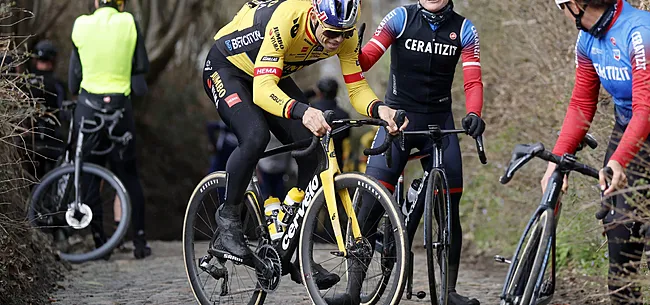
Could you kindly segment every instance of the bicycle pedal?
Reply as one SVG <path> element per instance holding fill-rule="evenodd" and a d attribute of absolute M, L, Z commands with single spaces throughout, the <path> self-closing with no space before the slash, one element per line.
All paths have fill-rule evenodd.
<path fill-rule="evenodd" d="M 418 299 L 424 299 L 426 296 L 426 292 L 422 291 L 418 291 L 416 295 Z"/>
<path fill-rule="evenodd" d="M 199 265 L 200 269 L 211 275 L 215 280 L 224 279 L 228 279 L 228 273 L 226 268 L 220 262 L 221 267 L 216 266 L 209 263 L 214 256 L 208 255 L 202 257 L 199 261 Z"/>
<path fill-rule="evenodd" d="M 504 257 L 503 257 L 499 255 L 495 255 L 494 260 L 499 263 L 511 264 L 512 262 Z"/>

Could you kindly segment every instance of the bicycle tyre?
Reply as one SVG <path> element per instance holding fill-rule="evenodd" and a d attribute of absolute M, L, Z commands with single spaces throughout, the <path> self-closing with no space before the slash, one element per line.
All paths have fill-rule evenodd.
<path fill-rule="evenodd" d="M 105 257 L 108 254 L 118 245 L 128 230 L 132 213 L 130 199 L 126 190 L 122 183 L 114 174 L 104 167 L 89 163 L 85 163 L 82 167 L 81 172 L 95 175 L 100 177 L 114 188 L 121 203 L 122 215 L 119 226 L 108 240 L 101 246 L 89 252 L 80 254 L 76 254 L 64 253 L 58 250 L 58 254 L 62 259 L 72 263 L 81 263 Z M 38 216 L 35 212 L 38 208 L 36 207 L 42 197 L 46 192 L 52 183 L 56 183 L 66 175 L 74 174 L 75 170 L 75 165 L 66 165 L 55 169 L 43 176 L 40 183 L 34 190 L 30 199 L 30 205 L 28 211 L 28 219 L 31 224 L 35 223 Z M 67 185 L 73 185 L 71 181 Z"/>
<path fill-rule="evenodd" d="M 536 304 L 539 291 L 539 283 L 540 273 L 545 271 L 541 268 L 546 266 L 545 261 L 547 257 L 549 249 L 551 237 L 553 230 L 553 210 L 549 208 L 540 215 L 541 235 L 534 260 L 533 267 L 524 290 L 521 303 L 523 305 L 532 305 Z"/>
<path fill-rule="evenodd" d="M 197 218 L 198 211 L 203 199 L 204 195 L 209 194 L 216 189 L 226 187 L 221 185 L 218 181 L 225 181 L 227 176 L 226 172 L 216 172 L 207 176 L 197 185 L 190 198 L 186 211 L 183 227 L 183 256 L 186 274 L 195 299 L 198 303 L 203 305 L 214 304 L 209 298 L 201 285 L 201 281 L 198 274 L 204 271 L 199 270 L 195 257 L 193 229 Z M 245 207 L 256 216 L 252 218 L 257 221 L 258 228 L 263 223 L 262 215 L 256 201 L 251 194 L 246 194 L 244 198 Z M 252 305 L 258 305 L 263 304 L 266 298 L 266 292 L 259 290 L 255 290 L 247 304 Z"/>
<path fill-rule="evenodd" d="M 512 305 L 514 304 L 523 305 L 523 296 L 528 285 L 539 247 L 542 237 L 544 223 L 543 220 L 548 219 L 546 211 L 537 216 L 526 235 L 530 237 L 523 236 L 521 240 L 526 242 L 525 246 L 520 251 L 521 254 L 517 259 L 518 253 L 513 256 L 516 260 L 515 264 L 511 269 L 512 274 L 508 283 L 504 290 L 505 294 L 508 299 L 502 299 L 500 305 Z"/>
<path fill-rule="evenodd" d="M 448 262 L 450 247 L 450 236 L 451 228 L 450 224 L 449 203 L 448 188 L 443 175 L 440 171 L 434 169 L 428 180 L 427 190 L 425 200 L 426 204 L 425 213 L 425 246 L 427 254 L 427 264 L 430 296 L 432 304 L 447 305 L 448 301 Z M 438 228 L 437 240 L 434 240 L 434 235 L 433 228 L 434 224 Z M 435 275 L 438 268 L 441 282 L 437 283 Z M 438 247 L 433 247 L 435 242 Z"/>
<path fill-rule="evenodd" d="M 396 275 L 396 280 L 388 287 L 388 293 L 389 297 L 384 304 L 398 304 L 405 286 L 406 274 L 406 256 L 407 248 L 404 224 L 401 218 L 401 213 L 397 210 L 394 198 L 386 188 L 375 179 L 364 174 L 360 173 L 346 173 L 338 175 L 334 178 L 335 190 L 362 188 L 376 196 L 379 202 L 383 206 L 394 229 L 394 233 L 397 259 L 395 262 L 396 267 L 393 272 L 398 271 Z M 322 186 L 316 192 L 305 214 L 301 231 L 299 246 L 298 252 L 300 256 L 300 261 L 301 273 L 304 284 L 307 288 L 310 299 L 313 304 L 322 305 L 328 305 L 320 293 L 313 276 L 311 276 L 312 252 L 311 244 L 318 213 L 324 205 L 326 205 Z"/>

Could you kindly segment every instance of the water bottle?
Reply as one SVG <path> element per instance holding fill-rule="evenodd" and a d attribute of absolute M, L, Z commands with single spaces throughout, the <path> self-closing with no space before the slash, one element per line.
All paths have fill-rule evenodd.
<path fill-rule="evenodd" d="M 284 232 L 284 228 L 281 224 L 278 217 L 282 210 L 281 203 L 279 199 L 274 197 L 269 197 L 264 203 L 266 222 L 271 239 L 272 240 L 276 240 L 282 237 Z"/>
<path fill-rule="evenodd" d="M 305 192 L 299 188 L 293 187 L 288 193 L 285 198 L 282 206 L 282 210 L 279 216 L 280 221 L 281 225 L 286 227 L 291 220 L 295 214 L 295 212 L 302 202 L 305 196 Z"/>
<path fill-rule="evenodd" d="M 417 177 L 411 184 L 407 193 L 407 197 L 402 207 L 402 212 L 405 218 L 405 224 L 408 225 L 410 219 L 410 215 L 413 211 L 417 202 L 418 197 L 421 190 L 422 184 L 423 179 Z"/>
<path fill-rule="evenodd" d="M 409 208 L 417 202 L 418 197 L 420 190 L 421 185 L 422 183 L 422 179 L 420 178 L 416 178 L 418 179 L 413 180 L 407 194 L 407 200 Z"/>

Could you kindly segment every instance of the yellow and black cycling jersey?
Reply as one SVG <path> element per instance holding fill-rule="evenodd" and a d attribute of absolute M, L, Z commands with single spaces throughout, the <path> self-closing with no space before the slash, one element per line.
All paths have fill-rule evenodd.
<path fill-rule="evenodd" d="M 250 1 L 242 7 L 233 20 L 221 29 L 214 38 L 218 49 L 233 65 L 254 78 L 253 85 L 253 101 L 266 111 L 274 115 L 287 118 L 298 117 L 307 109 L 307 105 L 290 98 L 277 85 L 280 80 L 305 67 L 324 59 L 338 55 L 352 105 L 360 114 L 368 116 L 377 116 L 378 99 L 367 83 L 358 61 L 359 41 L 356 33 L 344 41 L 335 52 L 327 52 L 319 43 L 310 24 L 310 14 L 313 8 L 310 0 L 274 0 L 270 1 Z"/>

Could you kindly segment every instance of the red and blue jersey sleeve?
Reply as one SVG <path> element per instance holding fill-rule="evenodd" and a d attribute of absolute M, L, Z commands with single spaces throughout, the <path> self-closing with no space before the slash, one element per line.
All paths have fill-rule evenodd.
<path fill-rule="evenodd" d="M 647 57 L 650 53 L 650 27 L 644 26 L 633 28 L 629 37 L 629 56 L 632 68 L 632 108 L 633 112 L 632 117 L 616 150 L 610 159 L 618 161 L 622 166 L 627 166 L 638 152 L 648 136 L 650 132 L 650 69 L 647 64 Z"/>
<path fill-rule="evenodd" d="M 368 71 L 383 55 L 394 42 L 398 38 L 402 35 L 406 26 L 407 12 L 404 7 L 398 7 L 385 16 L 379 25 L 370 41 L 363 47 L 362 52 L 359 57 L 359 61 L 363 71 Z"/>
<path fill-rule="evenodd" d="M 466 109 L 467 113 L 474 113 L 480 116 L 483 106 L 483 91 L 482 74 L 480 60 L 480 41 L 477 29 L 470 20 L 465 19 L 461 31 L 461 37 L 462 51 L 461 56 L 463 65 L 464 88 L 466 99 Z"/>
<path fill-rule="evenodd" d="M 575 153 L 577 147 L 586 134 L 593 119 L 597 108 L 598 97 L 600 85 L 600 80 L 591 60 L 588 56 L 587 47 L 588 34 L 581 31 L 576 42 L 576 77 L 573 92 L 561 131 L 560 135 L 553 150 L 553 154 L 560 155 L 567 153 Z"/>

